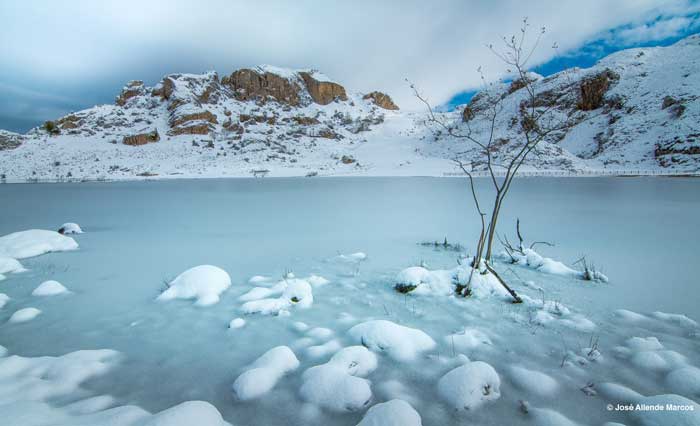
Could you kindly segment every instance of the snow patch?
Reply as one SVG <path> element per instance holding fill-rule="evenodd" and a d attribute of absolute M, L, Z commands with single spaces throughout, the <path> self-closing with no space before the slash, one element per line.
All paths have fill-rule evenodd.
<path fill-rule="evenodd" d="M 33 290 L 32 295 L 35 296 L 52 296 L 69 293 L 67 288 L 57 281 L 53 280 L 49 280 L 42 283 L 36 288 Z"/>
<path fill-rule="evenodd" d="M 69 223 L 65 223 L 59 228 L 58 232 L 61 234 L 82 234 L 83 232 L 81 228 L 78 224 L 70 222 Z"/>
<path fill-rule="evenodd" d="M 229 328 L 233 329 L 237 329 L 241 328 L 245 326 L 246 322 L 243 318 L 236 318 L 232 320 L 231 320 L 229 324 Z"/>
<path fill-rule="evenodd" d="M 8 323 L 22 323 L 32 320 L 42 313 L 39 309 L 32 307 L 27 307 L 29 308 L 24 308 L 17 311 L 9 318 Z"/>

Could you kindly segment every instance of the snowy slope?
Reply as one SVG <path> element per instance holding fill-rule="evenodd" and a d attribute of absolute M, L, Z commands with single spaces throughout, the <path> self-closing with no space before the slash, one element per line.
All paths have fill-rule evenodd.
<path fill-rule="evenodd" d="M 424 175 L 441 176 L 456 171 L 451 159 L 478 155 L 465 140 L 446 136 L 433 126 L 426 126 L 426 114 L 400 111 L 373 94 L 347 93 L 343 87 L 315 70 L 291 70 L 266 65 L 251 69 L 243 69 L 221 78 L 215 73 L 169 75 L 152 88 L 139 81 L 128 82 L 113 105 L 102 105 L 68 115 L 53 122 L 53 129 L 42 126 L 22 135 L 0 130 L 0 181 L 73 180 L 100 180 L 193 177 L 344 175 Z M 577 125 L 544 141 L 522 170 L 602 173 L 614 171 L 678 173 L 697 173 L 700 169 L 700 109 L 699 102 L 700 36 L 695 35 L 668 47 L 632 49 L 613 54 L 588 69 L 570 69 L 546 78 L 533 75 L 539 103 L 562 117 L 576 116 Z M 520 139 L 519 106 L 527 97 L 527 92 L 508 83 L 495 83 L 485 91 L 503 97 L 503 111 L 496 121 L 497 137 L 506 142 Z M 462 109 L 438 115 L 447 123 L 463 130 L 467 125 L 482 137 L 489 123 L 478 114 L 465 124 Z M 581 110 L 581 86 L 598 77 L 604 78 L 606 85 L 600 104 Z M 478 111 L 486 96 L 477 94 L 467 108 Z M 499 149 L 507 150 L 510 144 L 504 143 Z"/>

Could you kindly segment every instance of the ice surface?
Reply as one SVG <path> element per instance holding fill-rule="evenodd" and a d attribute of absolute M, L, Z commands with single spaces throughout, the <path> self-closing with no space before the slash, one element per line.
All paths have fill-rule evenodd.
<path fill-rule="evenodd" d="M 168 283 L 168 288 L 158 296 L 157 300 L 166 301 L 176 299 L 196 299 L 195 304 L 201 306 L 208 306 L 219 302 L 221 293 L 222 293 L 231 286 L 231 279 L 227 272 L 222 269 L 215 266 L 207 265 L 200 265 L 187 270 L 176 277 L 172 282 Z"/>
<path fill-rule="evenodd" d="M 69 292 L 67 288 L 57 281 L 53 280 L 49 280 L 42 283 L 35 289 L 31 292 L 33 296 L 53 296 L 61 294 L 64 294 Z"/>
<path fill-rule="evenodd" d="M 139 426 L 154 414 L 189 400 L 208 401 L 233 425 L 317 424 L 343 426 L 357 425 L 373 405 L 397 398 L 407 401 L 428 425 L 543 423 L 546 416 L 594 426 L 613 420 L 629 426 L 643 424 L 630 413 L 608 413 L 605 404 L 652 395 L 672 393 L 698 401 L 675 382 L 676 370 L 700 366 L 696 311 L 700 265 L 694 261 L 693 242 L 700 240 L 700 231 L 694 227 L 653 226 L 660 223 L 686 223 L 700 207 L 696 183 L 683 179 L 517 180 L 504 210 L 503 232 L 511 231 L 517 212 L 525 236 L 556 242 L 556 247 L 537 247 L 540 254 L 570 264 L 584 252 L 615 279 L 609 286 L 495 261 L 493 265 L 526 301 L 518 305 L 496 296 L 461 298 L 452 294 L 402 295 L 392 289 L 397 275 L 408 266 L 424 264 L 427 271 L 453 271 L 461 254 L 422 246 L 415 243 L 444 236 L 471 249 L 479 228 L 469 203 L 454 202 L 470 195 L 464 181 L 447 179 L 336 179 L 306 179 L 303 184 L 290 179 L 216 180 L 68 185 L 0 185 L 0 200 L 11 200 L 0 223 L 0 234 L 37 227 L 52 227 L 63 218 L 78 218 L 93 231 L 80 237 L 81 251 L 53 253 L 21 261 L 30 273 L 8 274 L 0 290 L 11 298 L 0 312 L 0 343 L 14 356 L 37 357 L 105 347 L 122 353 L 107 373 L 89 377 L 81 387 L 44 401 L 4 403 L 5 393 L 0 393 L 1 413 L 32 413 L 61 425 L 123 424 L 130 417 Z M 379 319 L 420 331 L 434 339 L 434 348 L 420 351 L 412 360 L 399 362 L 377 346 L 364 351 L 378 358 L 377 368 L 359 375 L 328 373 L 339 387 L 329 386 L 326 394 L 347 396 L 355 411 L 329 408 L 303 397 L 304 371 L 325 363 L 348 345 L 363 344 L 348 333 L 353 326 Z M 499 400 L 461 414 L 438 393 L 439 378 L 470 360 L 490 363 L 501 378 Z M 153 303 L 171 277 L 197 264 L 214 264 L 229 272 L 234 285 L 220 295 L 220 302 L 203 310 L 187 302 Z M 312 286 L 314 302 L 310 309 L 285 308 L 292 316 L 243 315 L 239 297 L 255 287 L 273 288 L 290 269 Z M 237 402 L 230 386 L 260 355 L 279 344 L 292 347 L 301 364 L 261 397 Z M 515 366 L 548 375 L 559 385 L 553 397 L 517 385 L 509 369 Z M 656 338 L 662 347 L 644 347 L 664 361 L 665 368 L 651 371 L 632 362 L 635 352 L 626 343 L 631 337 Z M 46 279 L 63 282 L 74 294 L 69 297 L 36 298 L 30 292 Z M 32 306 L 42 310 L 41 316 L 23 324 L 6 323 L 14 311 Z M 459 336 L 465 329 L 483 332 L 473 348 L 453 346 L 451 335 Z M 329 261 L 338 254 L 360 251 L 369 254 L 360 264 Z M 306 349 L 333 341 L 342 347 L 313 359 Z M 518 413 L 518 400 L 530 401 L 530 416 Z M 238 316 L 247 322 L 243 328 L 232 330 L 226 327 Z M 331 281 L 319 287 L 311 283 L 312 274 Z M 597 337 L 598 362 L 587 357 Z M 31 208 L 34 199 L 46 200 L 47 209 Z M 596 397 L 579 390 L 591 381 Z M 573 325 L 595 322 L 593 332 Z M 639 267 L 658 262 L 670 267 L 656 268 Z M 618 384 L 616 399 L 606 382 Z M 252 276 L 277 277 L 248 283 Z M 684 250 L 654 250 L 656 245 Z M 592 229 L 606 238 L 592 238 Z M 358 389 L 370 390 L 352 399 Z M 281 298 L 283 290 L 267 298 Z M 13 375 L 13 384 L 25 380 Z M 345 382 L 362 383 L 345 388 Z"/>
<path fill-rule="evenodd" d="M 8 257 L 18 259 L 22 259 L 37 256 L 51 252 L 74 250 L 78 248 L 78 244 L 72 238 L 64 236 L 54 231 L 33 229 L 29 230 L 16 232 L 0 237 L 0 257 Z"/>

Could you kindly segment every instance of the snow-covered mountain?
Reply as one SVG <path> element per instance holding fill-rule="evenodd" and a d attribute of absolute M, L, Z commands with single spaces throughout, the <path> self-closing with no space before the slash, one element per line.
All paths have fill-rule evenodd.
<path fill-rule="evenodd" d="M 7 181 L 83 179 L 136 179 L 146 177 L 196 177 L 269 175 L 278 176 L 331 175 L 441 175 L 455 171 L 453 157 L 469 155 L 470 144 L 426 124 L 426 113 L 401 112 L 388 95 L 378 92 L 350 93 L 342 86 L 314 70 L 289 70 L 265 65 L 252 69 L 241 69 L 221 78 L 216 73 L 167 75 L 155 87 L 147 87 L 140 81 L 130 81 L 111 105 L 102 105 L 76 112 L 29 131 L 25 136 L 0 130 L 0 177 Z M 589 69 L 570 69 L 545 78 L 531 74 L 538 107 L 550 109 L 562 117 L 575 117 L 576 125 L 551 135 L 531 158 L 526 168 L 567 171 L 652 170 L 692 173 L 700 169 L 700 36 L 694 35 L 668 47 L 630 49 L 610 55 Z M 502 97 L 503 110 L 496 122 L 499 149 L 508 150 L 509 142 L 519 140 L 520 106 L 528 97 L 517 81 L 492 85 L 466 105 L 453 112 L 440 114 L 440 119 L 463 130 L 468 125 L 478 137 L 490 124 L 478 113 L 488 94 Z"/>
<path fill-rule="evenodd" d="M 549 135 L 528 160 L 530 167 L 559 170 L 663 170 L 684 173 L 699 172 L 700 166 L 700 35 L 693 35 L 669 47 L 636 48 L 617 52 L 601 60 L 593 67 L 586 69 L 572 68 L 545 78 L 531 72 L 527 77 L 532 83 L 537 111 L 545 111 L 544 117 L 553 122 L 574 124 Z M 532 96 L 519 79 L 512 82 L 493 84 L 473 97 L 469 104 L 458 109 L 461 117 L 452 117 L 447 121 L 455 128 L 454 133 L 465 134 L 469 129 L 477 139 L 485 140 L 491 125 L 489 114 L 483 112 L 494 98 L 501 99 L 502 110 L 495 120 L 496 157 L 522 138 L 523 111 L 528 111 Z M 430 155 L 449 157 L 464 156 L 463 152 L 472 148 L 469 141 L 438 135 L 428 151 Z"/>

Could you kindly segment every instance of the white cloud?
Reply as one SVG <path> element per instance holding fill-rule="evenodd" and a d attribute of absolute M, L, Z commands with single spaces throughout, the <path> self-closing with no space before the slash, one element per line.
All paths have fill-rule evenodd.
<path fill-rule="evenodd" d="M 668 19 L 664 19 L 650 23 L 639 25 L 629 28 L 625 28 L 615 33 L 614 42 L 626 45 L 666 39 L 666 38 L 675 37 L 691 30 L 700 28 L 700 18 L 696 17 L 673 17 Z"/>
<path fill-rule="evenodd" d="M 4 78 L 20 75 L 23 82 L 35 81 L 39 87 L 51 82 L 56 85 L 109 84 L 134 78 L 154 82 L 166 73 L 183 71 L 196 72 L 213 69 L 225 74 L 239 67 L 267 63 L 281 66 L 318 68 L 353 90 L 366 91 L 377 89 L 388 91 L 402 107 L 418 108 L 404 79 L 412 80 L 438 105 L 457 92 L 479 86 L 477 66 L 482 65 L 489 76 L 496 76 L 504 69 L 483 45 L 518 30 L 522 17 L 528 16 L 533 26 L 547 25 L 548 33 L 532 63 L 547 61 L 555 53 L 548 48 L 555 40 L 563 51 L 574 48 L 607 29 L 632 22 L 641 22 L 662 14 L 677 13 L 691 7 L 687 0 L 602 0 L 572 1 L 530 0 L 467 1 L 461 0 L 422 1 L 412 0 L 372 1 L 269 0 L 265 1 L 215 0 L 192 2 L 169 0 L 98 2 L 89 0 L 57 2 L 36 0 L 32 2 L 1 2 L 0 10 L 0 57 Z M 673 30 L 670 21 L 667 28 L 646 29 L 647 33 Z"/>

